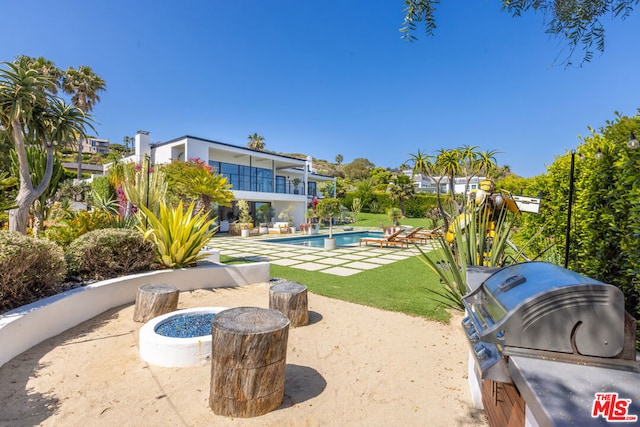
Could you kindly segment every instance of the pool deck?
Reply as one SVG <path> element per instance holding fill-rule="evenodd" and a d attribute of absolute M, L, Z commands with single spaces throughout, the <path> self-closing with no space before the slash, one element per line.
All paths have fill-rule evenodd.
<path fill-rule="evenodd" d="M 374 246 L 358 246 L 358 244 L 340 247 L 332 250 L 280 243 L 268 242 L 264 239 L 273 240 L 279 238 L 306 237 L 301 233 L 294 234 L 253 236 L 249 237 L 229 236 L 225 234 L 216 234 L 209 242 L 209 247 L 219 250 L 222 255 L 260 261 L 267 261 L 274 264 L 279 265 L 340 276 L 349 276 L 418 255 L 421 252 L 412 245 L 407 248 L 402 249 L 395 247 L 381 248 Z M 432 250 L 431 243 L 420 245 L 424 252 Z M 339 233 L 334 231 L 334 235 Z"/>

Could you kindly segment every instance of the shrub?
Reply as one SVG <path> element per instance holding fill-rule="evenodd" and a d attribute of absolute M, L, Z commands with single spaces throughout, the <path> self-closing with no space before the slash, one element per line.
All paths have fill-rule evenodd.
<path fill-rule="evenodd" d="M 62 249 L 54 243 L 46 240 L 28 237 L 16 232 L 0 231 L 0 313 L 35 301 L 56 294 L 65 276 L 66 266 Z"/>
<path fill-rule="evenodd" d="M 102 280 L 152 269 L 155 258 L 155 248 L 152 242 L 145 240 L 142 234 L 135 230 L 115 228 L 108 228 L 91 231 L 80 236 L 69 245 L 65 252 L 69 273 L 73 275 L 77 275 L 85 279 Z"/>
<path fill-rule="evenodd" d="M 132 226 L 132 221 L 123 219 L 104 210 L 96 210 L 90 211 L 81 210 L 70 213 L 69 218 L 62 219 L 56 224 L 49 227 L 45 232 L 47 238 L 55 242 L 63 247 L 67 247 L 72 242 L 87 232 L 99 229 L 116 228 L 127 228 Z"/>
<path fill-rule="evenodd" d="M 427 214 L 429 212 L 436 208 L 437 208 L 437 203 L 436 196 L 432 194 L 416 194 L 415 196 L 404 201 L 405 216 L 411 218 L 424 218 Z"/>

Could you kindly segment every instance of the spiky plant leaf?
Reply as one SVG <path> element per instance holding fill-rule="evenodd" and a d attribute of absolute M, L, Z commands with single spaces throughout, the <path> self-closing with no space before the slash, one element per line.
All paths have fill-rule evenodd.
<path fill-rule="evenodd" d="M 200 255 L 200 251 L 214 234 L 217 228 L 212 226 L 216 219 L 207 220 L 204 211 L 193 212 L 195 203 L 191 203 L 185 211 L 181 202 L 174 208 L 162 200 L 159 205 L 159 216 L 155 214 L 144 206 L 140 207 L 139 228 L 147 239 L 151 239 L 155 243 L 159 263 L 169 268 L 181 268 L 191 266 L 206 255 Z"/>

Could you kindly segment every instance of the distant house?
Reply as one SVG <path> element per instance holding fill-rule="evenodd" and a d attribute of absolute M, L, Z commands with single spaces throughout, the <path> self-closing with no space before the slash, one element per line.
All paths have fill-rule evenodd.
<path fill-rule="evenodd" d="M 232 208 L 219 206 L 218 217 L 221 222 L 221 231 L 225 231 L 223 221 L 233 222 L 239 218 L 235 200 L 247 200 L 250 206 L 250 210 L 255 219 L 256 212 L 264 205 L 272 206 L 275 214 L 270 221 L 278 221 L 278 215 L 284 210 L 290 208 L 295 225 L 305 222 L 305 215 L 308 204 L 315 198 L 320 198 L 319 185 L 325 182 L 333 182 L 335 187 L 335 178 L 317 174 L 313 168 L 312 159 L 308 156 L 304 159 L 276 154 L 187 135 L 164 142 L 152 143 L 148 132 L 139 131 L 135 137 L 135 153 L 125 160 L 139 162 L 148 155 L 152 164 L 168 163 L 175 159 L 184 161 L 194 159 L 203 160 L 221 175 L 226 177 L 231 185 L 235 198 Z"/>
<path fill-rule="evenodd" d="M 82 153 L 92 153 L 109 154 L 109 146 L 110 144 L 108 139 L 101 139 L 90 137 L 80 141 L 82 145 Z"/>
<path fill-rule="evenodd" d="M 436 181 L 440 178 L 439 183 L 441 193 L 448 193 L 450 188 L 450 183 L 448 177 L 435 177 L 435 180 L 428 176 L 419 174 L 415 174 L 410 170 L 404 170 L 403 174 L 411 178 L 417 192 L 432 193 L 436 193 Z M 454 178 L 453 187 L 455 195 L 464 193 L 467 178 L 462 177 Z M 487 179 L 487 178 L 483 176 L 481 177 L 471 177 L 467 191 L 477 190 L 480 182 Z"/>

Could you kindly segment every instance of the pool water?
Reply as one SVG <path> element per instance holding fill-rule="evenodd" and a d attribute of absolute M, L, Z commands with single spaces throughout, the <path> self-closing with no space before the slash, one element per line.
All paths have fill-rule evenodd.
<path fill-rule="evenodd" d="M 296 245 L 318 248 L 324 248 L 324 239 L 328 238 L 328 234 L 322 234 L 320 235 L 273 239 L 268 241 L 272 243 L 278 243 Z M 336 246 L 347 246 L 357 244 L 361 238 L 378 238 L 382 236 L 382 232 L 376 232 L 362 231 L 364 232 L 342 233 L 333 233 L 332 237 L 336 239 Z"/>

